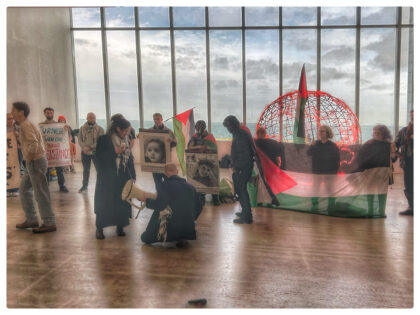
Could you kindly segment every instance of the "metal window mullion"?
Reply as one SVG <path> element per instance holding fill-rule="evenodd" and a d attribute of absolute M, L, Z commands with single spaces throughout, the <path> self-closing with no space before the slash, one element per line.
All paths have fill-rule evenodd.
<path fill-rule="evenodd" d="M 207 124 L 208 126 L 208 130 L 211 134 L 211 89 L 210 62 L 210 57 L 209 50 L 210 46 L 209 39 L 209 22 L 208 7 L 205 7 L 205 20 L 206 42 L 206 76 L 207 82 L 206 80 L 207 90 L 207 108 L 208 120 Z"/>
<path fill-rule="evenodd" d="M 107 42 L 105 26 L 106 25 L 105 16 L 105 11 L 104 7 L 100 7 L 101 20 L 101 24 L 102 46 L 103 61 L 104 81 L 104 85 L 106 113 L 106 118 L 107 122 L 109 122 L 111 117 L 110 112 L 110 103 L 109 82 L 108 63 L 107 46 Z"/>
<path fill-rule="evenodd" d="M 169 7 L 170 32 L 171 57 L 171 64 L 172 84 L 172 88 L 173 108 L 173 115 L 174 117 L 177 113 L 177 104 L 176 83 L 176 75 L 175 54 L 175 47 L 174 38 L 173 17 L 173 7 Z"/>
<path fill-rule="evenodd" d="M 135 32 L 136 36 L 136 49 L 137 65 L 137 69 L 138 91 L 138 96 L 139 110 L 140 128 L 144 128 L 144 121 L 143 100 L 142 75 L 141 53 L 140 31 L 138 30 L 139 23 L 138 6 L 134 8 L 135 12 L 135 22 L 136 28 Z"/>
<path fill-rule="evenodd" d="M 279 7 L 279 96 L 283 95 L 283 52 L 282 37 L 283 33 L 282 20 L 282 7 Z M 283 111 L 279 110 L 280 114 L 279 121 L 279 141 L 283 141 Z"/>
<path fill-rule="evenodd" d="M 361 8 L 357 6 L 356 11 L 356 22 L 357 26 L 356 31 L 356 44 L 355 55 L 356 53 L 355 60 L 355 113 L 357 118 L 360 119 L 359 115 L 360 113 L 359 109 L 360 105 L 360 35 L 361 27 L 360 29 L 361 15 Z"/>
<path fill-rule="evenodd" d="M 400 80 L 401 58 L 401 29 L 402 11 L 402 7 L 397 7 L 397 23 L 396 36 L 395 59 L 395 64 L 394 95 L 394 135 L 398 135 L 399 125 L 399 109 L 400 87 Z"/>
<path fill-rule="evenodd" d="M 71 31 L 71 41 L 72 57 L 73 75 L 74 93 L 75 101 L 76 121 L 76 125 L 79 126 L 79 115 L 78 102 L 77 83 L 77 79 L 75 55 L 74 33 L 74 31 Z M 69 8 L 70 20 L 70 27 L 72 30 L 73 25 L 72 12 L 72 8 Z"/>
<path fill-rule="evenodd" d="M 245 47 L 246 43 L 245 38 L 245 7 L 241 7 L 242 17 L 242 31 L 241 29 L 242 35 L 242 75 L 243 99 L 243 124 L 246 125 L 246 57 L 245 52 L 246 54 Z"/>
<path fill-rule="evenodd" d="M 317 7 L 317 84 L 317 91 L 321 91 L 321 7 Z M 320 112 L 320 98 L 321 97 L 317 96 L 317 110 L 319 114 Z M 316 115 L 317 126 L 318 125 L 320 125 L 320 115 Z"/>

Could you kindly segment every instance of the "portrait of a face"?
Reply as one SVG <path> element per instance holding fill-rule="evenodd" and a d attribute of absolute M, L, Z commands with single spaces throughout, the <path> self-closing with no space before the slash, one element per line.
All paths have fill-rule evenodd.
<path fill-rule="evenodd" d="M 166 163 L 165 152 L 165 145 L 161 140 L 157 139 L 151 139 L 145 144 L 144 153 L 145 157 L 145 161 L 151 163 Z"/>

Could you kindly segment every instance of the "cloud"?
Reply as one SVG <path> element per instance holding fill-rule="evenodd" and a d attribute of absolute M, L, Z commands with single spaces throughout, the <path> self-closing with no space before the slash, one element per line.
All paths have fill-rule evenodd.
<path fill-rule="evenodd" d="M 248 60 L 246 64 L 247 79 L 252 80 L 265 79 L 269 79 L 274 80 L 278 79 L 279 71 L 279 67 L 277 63 L 271 60 L 258 59 L 260 60 Z"/>
<path fill-rule="evenodd" d="M 369 66 L 374 68 L 379 69 L 385 72 L 394 71 L 395 63 L 395 32 L 391 32 L 387 31 L 384 35 L 380 36 L 378 40 L 376 40 L 364 47 L 365 50 L 369 50 L 375 53 L 377 55 L 373 59 L 368 62 Z"/>
<path fill-rule="evenodd" d="M 323 54 L 322 57 L 326 59 L 341 62 L 348 60 L 355 59 L 355 49 L 356 48 L 343 45 L 339 45 L 337 46 L 332 46 L 337 48 L 335 48 Z"/>
<path fill-rule="evenodd" d="M 79 46 L 92 47 L 94 48 L 99 47 L 99 44 L 95 41 L 90 40 L 81 38 L 75 38 L 75 44 Z M 80 49 L 83 49 L 83 47 L 80 47 Z"/>

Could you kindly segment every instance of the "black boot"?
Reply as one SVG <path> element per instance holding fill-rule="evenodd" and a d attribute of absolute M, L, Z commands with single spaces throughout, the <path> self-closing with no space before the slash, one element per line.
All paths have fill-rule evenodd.
<path fill-rule="evenodd" d="M 123 227 L 119 226 L 117 226 L 117 235 L 120 236 L 126 236 L 126 234 L 123 229 Z"/>
<path fill-rule="evenodd" d="M 103 233 L 103 229 L 101 228 L 97 228 L 96 233 L 96 239 L 105 239 L 105 237 Z"/>

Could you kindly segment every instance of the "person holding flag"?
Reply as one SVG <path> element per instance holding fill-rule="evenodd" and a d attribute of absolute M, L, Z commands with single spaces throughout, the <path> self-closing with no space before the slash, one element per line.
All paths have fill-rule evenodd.
<path fill-rule="evenodd" d="M 178 141 L 176 147 L 177 154 L 178 158 L 182 171 L 182 175 L 185 177 L 186 173 L 185 150 L 189 141 L 189 139 L 193 136 L 194 132 L 194 125 L 195 127 L 194 119 L 193 108 L 188 110 L 177 115 L 173 117 L 173 122 L 175 135 Z"/>
<path fill-rule="evenodd" d="M 213 135 L 206 130 L 206 124 L 204 120 L 198 120 L 195 125 L 196 134 L 195 132 L 188 143 L 187 147 L 190 152 L 194 152 L 207 153 L 205 152 L 217 153 L 217 146 L 216 141 Z M 220 205 L 219 194 L 213 194 L 212 197 L 213 201 L 213 205 L 217 206 Z M 199 197 L 203 205 L 205 202 L 205 194 L 199 193 Z"/>
<path fill-rule="evenodd" d="M 162 131 L 165 130 L 169 131 L 169 137 L 168 141 L 170 142 L 170 148 L 177 146 L 177 141 L 173 132 L 167 127 L 163 124 L 163 120 L 162 115 L 161 113 L 155 113 L 153 114 L 154 126 L 148 129 L 151 130 L 158 130 Z M 165 175 L 160 173 L 152 173 L 155 184 L 157 190 L 159 185 L 162 183 Z"/>

